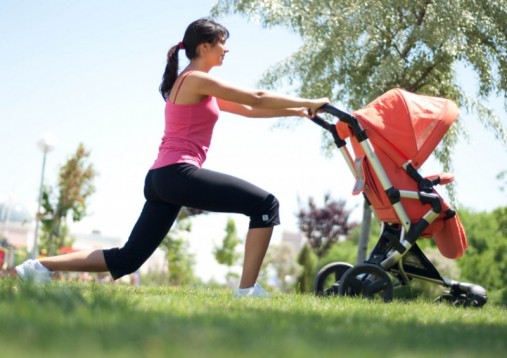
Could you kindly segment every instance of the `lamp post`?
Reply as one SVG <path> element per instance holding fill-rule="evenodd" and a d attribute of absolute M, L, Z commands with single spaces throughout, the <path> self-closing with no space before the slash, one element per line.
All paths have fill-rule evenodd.
<path fill-rule="evenodd" d="M 52 135 L 46 132 L 37 143 L 38 147 L 43 153 L 43 159 L 41 175 L 39 191 L 38 202 L 38 206 L 36 214 L 36 222 L 34 238 L 32 253 L 32 258 L 37 260 L 38 254 L 38 242 L 39 220 L 40 208 L 41 206 L 43 189 L 43 185 L 45 169 L 46 159 L 47 154 L 55 148 L 56 142 L 56 138 Z"/>

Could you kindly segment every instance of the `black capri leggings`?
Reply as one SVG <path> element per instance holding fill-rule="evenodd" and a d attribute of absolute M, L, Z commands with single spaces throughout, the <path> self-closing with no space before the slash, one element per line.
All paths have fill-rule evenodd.
<path fill-rule="evenodd" d="M 271 227 L 279 224 L 279 204 L 277 199 L 267 192 L 245 181 L 232 176 L 204 169 L 185 163 L 180 163 L 148 171 L 145 181 L 144 193 L 146 201 L 140 216 L 133 229 L 127 242 L 123 247 L 104 250 L 105 261 L 110 272 L 114 279 L 136 271 L 152 254 L 166 236 L 177 217 L 178 213 L 183 206 L 214 212 L 240 213 L 250 217 L 249 228 L 258 228 Z"/>

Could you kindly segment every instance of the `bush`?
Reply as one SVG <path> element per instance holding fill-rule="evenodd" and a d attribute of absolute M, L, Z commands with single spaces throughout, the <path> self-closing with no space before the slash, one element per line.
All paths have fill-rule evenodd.
<path fill-rule="evenodd" d="M 468 249 L 463 257 L 457 261 L 461 271 L 461 276 L 460 280 L 480 285 L 486 288 L 490 297 L 490 301 L 500 304 L 507 305 L 507 292 L 505 288 L 507 287 L 507 207 L 497 209 L 490 213 L 484 212 L 475 213 L 471 211 L 467 210 L 460 212 L 460 217 L 466 232 L 469 245 Z"/>

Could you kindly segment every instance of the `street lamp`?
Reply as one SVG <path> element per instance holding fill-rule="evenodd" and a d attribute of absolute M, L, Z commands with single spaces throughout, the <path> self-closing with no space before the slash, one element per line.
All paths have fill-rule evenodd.
<path fill-rule="evenodd" d="M 38 202 L 38 206 L 36 216 L 36 222 L 34 238 L 32 253 L 32 258 L 37 260 L 38 254 L 38 241 L 39 221 L 39 217 L 43 191 L 43 185 L 45 169 L 46 159 L 47 154 L 55 148 L 56 144 L 56 138 L 51 134 L 45 133 L 37 143 L 38 147 L 43 153 L 43 159 L 41 175 Z"/>

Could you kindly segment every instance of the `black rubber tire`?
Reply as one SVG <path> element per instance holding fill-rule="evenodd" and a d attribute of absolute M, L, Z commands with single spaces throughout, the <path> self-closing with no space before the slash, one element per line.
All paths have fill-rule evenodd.
<path fill-rule="evenodd" d="M 345 262 L 334 262 L 327 265 L 320 269 L 316 276 L 314 283 L 314 294 L 320 296 L 324 296 L 337 295 L 338 291 L 337 286 L 343 274 L 349 269 L 354 266 L 350 264 Z M 334 274 L 334 280 L 330 286 L 329 284 L 329 277 Z"/>
<path fill-rule="evenodd" d="M 392 301 L 394 294 L 394 288 L 391 279 L 385 270 L 376 265 L 370 264 L 358 264 L 345 272 L 341 278 L 338 287 L 338 294 L 346 296 L 359 296 L 369 298 L 381 297 L 385 303 Z"/>
<path fill-rule="evenodd" d="M 487 298 L 482 296 L 475 296 L 472 294 L 465 294 L 455 295 L 447 293 L 436 298 L 435 301 L 437 303 L 446 303 L 456 307 L 467 307 L 482 308 L 487 301 Z"/>

